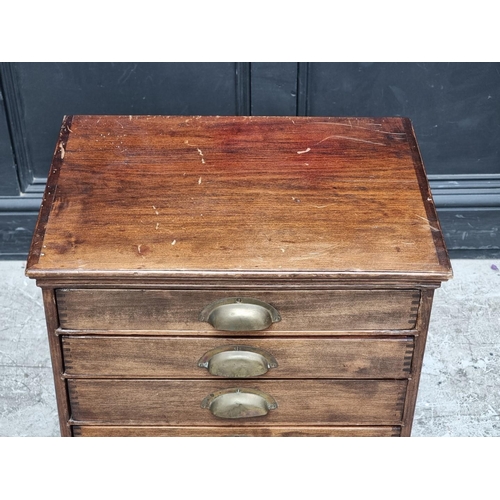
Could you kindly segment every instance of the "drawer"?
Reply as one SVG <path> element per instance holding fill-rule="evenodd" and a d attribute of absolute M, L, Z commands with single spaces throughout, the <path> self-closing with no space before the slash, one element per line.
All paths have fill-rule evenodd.
<path fill-rule="evenodd" d="M 353 427 L 253 427 L 234 426 L 230 428 L 212 427 L 205 427 L 129 426 L 73 426 L 73 436 L 78 437 L 207 437 L 393 437 L 400 436 L 401 430 L 399 426 L 389 426 L 369 427 L 365 426 Z"/>
<path fill-rule="evenodd" d="M 386 338 L 238 338 L 216 338 L 210 337 L 188 338 L 141 337 L 65 336 L 62 340 L 65 372 L 67 376 L 74 377 L 91 376 L 95 378 L 103 377 L 195 378 L 218 376 L 239 378 L 260 376 L 268 378 L 407 378 L 410 372 L 414 343 L 412 337 Z"/>
<path fill-rule="evenodd" d="M 314 332 L 366 330 L 407 330 L 415 327 L 420 297 L 419 290 L 312 290 L 248 291 L 242 292 L 230 291 L 112 289 L 58 289 L 56 293 L 60 325 L 62 329 L 79 330 L 150 330 L 185 332 L 205 332 L 215 331 L 208 319 L 221 330 L 226 328 L 217 326 L 234 320 L 241 321 L 248 315 L 257 314 L 251 320 L 266 331 L 294 333 L 306 331 Z M 273 313 L 260 305 L 250 304 L 253 300 L 271 307 Z M 223 300 L 229 301 L 224 308 L 216 306 Z M 250 331 L 254 328 L 244 327 L 238 331 Z M 272 313 L 276 321 L 270 324 Z"/>
<path fill-rule="evenodd" d="M 342 425 L 400 425 L 401 421 L 407 384 L 406 380 L 269 380 L 238 380 L 236 386 L 234 380 L 154 380 L 68 379 L 68 386 L 72 419 L 76 425 L 90 422 L 127 425 L 218 426 L 253 426 Z M 255 409 L 257 396 L 248 403 L 242 396 L 256 393 L 265 394 L 266 400 L 278 405 L 276 409 L 269 405 L 267 415 L 248 418 L 220 418 L 211 412 L 232 416 L 244 414 Z M 211 404 L 210 409 L 202 406 L 203 402 L 207 407 L 207 399 Z"/>

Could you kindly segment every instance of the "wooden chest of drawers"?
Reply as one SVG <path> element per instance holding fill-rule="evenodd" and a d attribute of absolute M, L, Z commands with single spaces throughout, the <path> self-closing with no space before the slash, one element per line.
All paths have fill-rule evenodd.
<path fill-rule="evenodd" d="M 451 276 L 451 268 L 410 121 L 403 118 L 77 116 L 65 118 L 55 152 L 26 270 L 43 290 L 62 436 L 410 436 L 434 289 Z"/>

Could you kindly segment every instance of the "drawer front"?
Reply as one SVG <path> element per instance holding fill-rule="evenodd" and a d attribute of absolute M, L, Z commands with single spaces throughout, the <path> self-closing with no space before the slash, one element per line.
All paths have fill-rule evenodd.
<path fill-rule="evenodd" d="M 401 428 L 397 426 L 389 426 L 369 427 L 365 426 L 353 427 L 251 427 L 234 426 L 230 428 L 212 427 L 194 427 L 126 426 L 73 426 L 73 436 L 78 437 L 396 437 L 400 436 Z"/>
<path fill-rule="evenodd" d="M 407 382 L 403 380 L 303 380 L 299 381 L 283 380 L 241 380 L 237 381 L 223 380 L 192 380 L 186 381 L 164 380 L 143 380 L 69 379 L 68 385 L 73 423 L 89 422 L 129 425 L 162 425 L 185 426 L 197 425 L 220 426 L 249 426 L 344 425 L 399 425 L 401 421 Z M 202 408 L 202 403 L 207 397 L 217 395 L 219 391 L 237 389 L 241 392 L 261 391 L 275 400 L 278 406 L 262 416 L 243 418 L 221 418 L 214 415 L 210 409 Z M 238 415 L 246 407 L 237 403 L 232 407 Z"/>
<path fill-rule="evenodd" d="M 237 338 L 213 338 L 209 337 L 191 338 L 137 337 L 70 336 L 62 338 L 65 372 L 69 376 L 116 377 L 187 378 L 196 378 L 218 376 L 232 377 L 301 378 L 405 378 L 409 376 L 414 345 L 413 339 L 409 337 L 383 339 L 373 338 Z M 270 367 L 269 359 L 278 365 Z M 199 361 L 206 366 L 200 368 Z"/>
<path fill-rule="evenodd" d="M 200 313 L 218 300 L 236 298 L 244 302 L 249 299 L 260 301 L 273 307 L 279 313 L 280 319 L 259 332 L 286 332 L 290 334 L 306 331 L 325 332 L 363 330 L 409 330 L 415 327 L 420 297 L 420 292 L 416 290 L 322 290 L 300 291 L 291 290 L 275 291 L 222 291 L 99 289 L 59 289 L 56 293 L 61 328 L 73 330 L 154 330 L 183 332 L 217 332 L 208 322 L 200 320 Z M 235 308 L 228 313 L 234 316 L 240 314 Z M 250 331 L 249 327 L 240 331 Z"/>

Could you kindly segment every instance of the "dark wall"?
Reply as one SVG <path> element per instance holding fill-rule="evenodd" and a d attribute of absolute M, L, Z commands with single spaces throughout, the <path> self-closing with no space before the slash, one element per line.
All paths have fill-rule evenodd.
<path fill-rule="evenodd" d="M 63 115 L 76 114 L 287 115 L 336 116 L 409 116 L 413 121 L 449 249 L 471 251 L 500 249 L 500 157 L 500 64 L 496 63 L 0 63 L 0 258 L 25 258 L 29 245 L 54 147 Z"/>

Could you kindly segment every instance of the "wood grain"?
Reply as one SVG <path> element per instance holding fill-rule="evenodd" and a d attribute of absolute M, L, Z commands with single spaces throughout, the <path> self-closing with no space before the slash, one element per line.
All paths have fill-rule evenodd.
<path fill-rule="evenodd" d="M 405 437 L 410 437 L 411 433 L 419 386 L 427 337 L 432 306 L 434 290 L 429 290 L 422 293 L 422 304 L 418 314 L 417 327 L 418 333 L 415 338 L 414 354 L 405 402 L 405 406 L 403 420 L 403 425 L 401 435 Z"/>
<path fill-rule="evenodd" d="M 400 427 L 395 426 L 391 427 L 386 426 L 370 427 L 363 426 L 355 427 L 248 427 L 232 427 L 227 429 L 218 427 L 187 427 L 119 426 L 79 426 L 72 426 L 74 437 L 395 437 L 400 435 Z"/>
<path fill-rule="evenodd" d="M 61 342 L 61 337 L 55 334 L 58 324 L 57 309 L 54 290 L 46 288 L 42 290 L 43 299 L 47 329 L 49 348 L 50 348 L 51 362 L 55 388 L 60 430 L 62 437 L 71 437 L 71 430 L 69 424 L 70 411 L 66 381 L 63 377 L 63 359 Z"/>
<path fill-rule="evenodd" d="M 62 273 L 77 280 L 92 276 L 106 277 L 195 276 L 212 280 L 220 275 L 271 276 L 280 280 L 297 279 L 308 274 L 333 278 L 383 276 L 394 281 L 411 274 L 423 281 L 437 282 L 452 276 L 439 228 L 433 227 L 434 215 L 426 208 L 432 201 L 408 119 L 400 118 L 245 117 L 73 116 L 65 148 L 56 152 L 48 184 L 55 187 L 48 217 L 41 217 L 36 232 L 37 238 L 27 270 L 31 277 L 57 276 Z"/>
<path fill-rule="evenodd" d="M 241 295 L 234 291 L 131 290 L 71 289 L 58 289 L 57 298 L 61 327 L 68 329 L 168 330 L 198 332 L 215 331 L 208 323 L 199 321 L 199 315 L 204 307 L 219 299 L 227 297 L 251 297 L 273 305 L 279 312 L 282 319 L 264 332 L 372 330 L 382 329 L 409 330 L 415 326 L 420 294 L 418 290 L 385 290 L 273 291 L 244 291 Z"/>
<path fill-rule="evenodd" d="M 400 425 L 407 382 L 403 380 L 382 381 L 376 380 L 237 380 L 140 380 L 68 379 L 73 422 L 78 424 L 88 422 L 130 425 L 195 425 L 228 426 L 240 425 L 244 422 L 244 426 L 326 425 Z M 201 402 L 208 395 L 219 390 L 236 387 L 259 389 L 275 398 L 279 406 L 263 417 L 239 419 L 221 419 L 213 416 L 209 410 L 201 408 Z"/>
<path fill-rule="evenodd" d="M 207 369 L 198 367 L 198 360 L 207 352 L 224 345 L 249 346 L 265 350 L 276 358 L 279 365 L 258 378 L 408 378 L 413 350 L 413 340 L 409 337 L 389 339 L 339 338 L 256 339 L 252 338 L 182 338 L 73 336 L 62 338 L 65 372 L 68 377 L 188 378 L 212 378 Z"/>

